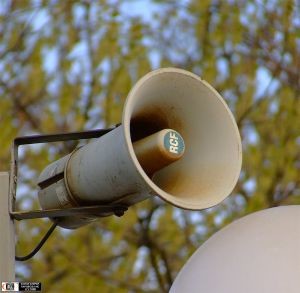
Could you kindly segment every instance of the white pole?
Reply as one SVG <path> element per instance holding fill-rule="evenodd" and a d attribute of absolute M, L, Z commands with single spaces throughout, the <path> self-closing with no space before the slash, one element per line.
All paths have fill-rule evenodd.
<path fill-rule="evenodd" d="M 15 236 L 14 223 L 9 214 L 9 174 L 6 172 L 0 172 L 0 282 L 15 281 Z"/>

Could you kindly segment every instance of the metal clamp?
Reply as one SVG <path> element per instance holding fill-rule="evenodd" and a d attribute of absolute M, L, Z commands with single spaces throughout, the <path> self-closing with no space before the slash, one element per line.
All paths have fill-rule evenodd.
<path fill-rule="evenodd" d="M 81 215 L 91 215 L 97 217 L 105 217 L 114 214 L 121 217 L 127 209 L 127 207 L 122 205 L 108 205 L 86 206 L 60 209 L 38 210 L 28 211 L 24 212 L 15 210 L 17 196 L 16 198 L 18 167 L 18 147 L 22 145 L 36 144 L 41 143 L 54 142 L 75 140 L 95 138 L 98 138 L 114 129 L 115 128 L 110 128 L 106 129 L 92 130 L 80 132 L 65 133 L 45 135 L 37 135 L 18 137 L 14 139 L 11 151 L 10 185 L 9 190 L 9 212 L 11 217 L 16 220 L 20 220 L 42 218 L 48 217 L 53 218 Z"/>

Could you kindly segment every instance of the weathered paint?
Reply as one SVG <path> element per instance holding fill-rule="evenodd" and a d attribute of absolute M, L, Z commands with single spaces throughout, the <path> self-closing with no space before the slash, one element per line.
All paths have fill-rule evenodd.
<path fill-rule="evenodd" d="M 207 83 L 195 75 L 183 70 L 171 68 L 166 68 L 151 72 L 138 81 L 129 94 L 124 107 L 122 125 L 98 139 L 73 152 L 65 166 L 63 183 L 73 204 L 86 205 L 103 203 L 120 202 L 129 206 L 155 194 L 176 206 L 187 209 L 200 210 L 216 205 L 228 196 L 236 184 L 240 172 L 242 159 L 240 138 L 237 126 L 229 109 L 220 95 Z M 185 153 L 181 159 L 156 172 L 153 176 L 143 169 L 135 153 L 133 143 L 165 128 L 174 129 L 181 134 L 185 145 Z M 48 200 L 41 200 L 42 207 L 47 208 L 48 202 L 58 206 L 66 203 L 64 198 L 59 198 L 62 194 L 60 189 L 59 196 L 52 189 L 46 192 L 43 196 L 52 198 Z"/>

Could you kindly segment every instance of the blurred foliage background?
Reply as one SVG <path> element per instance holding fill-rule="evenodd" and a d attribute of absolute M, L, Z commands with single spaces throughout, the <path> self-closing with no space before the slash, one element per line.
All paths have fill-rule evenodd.
<path fill-rule="evenodd" d="M 76 131 L 112 126 L 120 122 L 123 103 L 130 89 L 139 78 L 153 69 L 169 66 L 183 68 L 199 75 L 213 85 L 227 101 L 237 121 L 243 141 L 243 169 L 238 183 L 232 195 L 216 207 L 200 212 L 183 211 L 156 199 L 146 201 L 131 208 L 122 218 L 108 217 L 74 231 L 57 229 L 36 257 L 27 262 L 16 264 L 17 280 L 41 281 L 45 292 L 167 292 L 178 272 L 190 255 L 212 234 L 235 219 L 251 212 L 284 204 L 300 204 L 300 21 L 300 3 L 296 0 L 186 0 L 163 1 L 147 0 L 50 1 L 32 0 L 2 0 L 0 4 L 0 171 L 9 170 L 10 146 L 14 137 L 24 135 Z M 19 209 L 36 208 L 36 182 L 39 172 L 50 162 L 71 151 L 75 147 L 73 143 L 21 147 L 20 153 Z M 23 255 L 30 251 L 49 227 L 48 220 L 33 220 L 18 224 L 17 255 Z"/>

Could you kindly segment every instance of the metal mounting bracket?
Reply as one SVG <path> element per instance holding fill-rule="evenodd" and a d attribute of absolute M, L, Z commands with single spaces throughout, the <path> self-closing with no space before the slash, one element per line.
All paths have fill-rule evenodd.
<path fill-rule="evenodd" d="M 68 216 L 89 215 L 97 217 L 105 217 L 114 214 L 121 217 L 127 209 L 127 206 L 117 205 L 107 205 L 87 206 L 70 208 L 58 209 L 23 211 L 15 211 L 17 196 L 16 198 L 18 167 L 19 162 L 18 159 L 18 146 L 25 145 L 52 142 L 57 142 L 83 139 L 98 138 L 114 129 L 115 128 L 107 128 L 109 129 L 104 129 L 84 131 L 80 132 L 64 133 L 44 135 L 36 135 L 19 137 L 15 138 L 12 145 L 11 154 L 10 182 L 9 191 L 9 213 L 12 218 L 16 220 L 20 220 L 42 218 L 48 217 L 52 218 L 56 218 Z"/>

